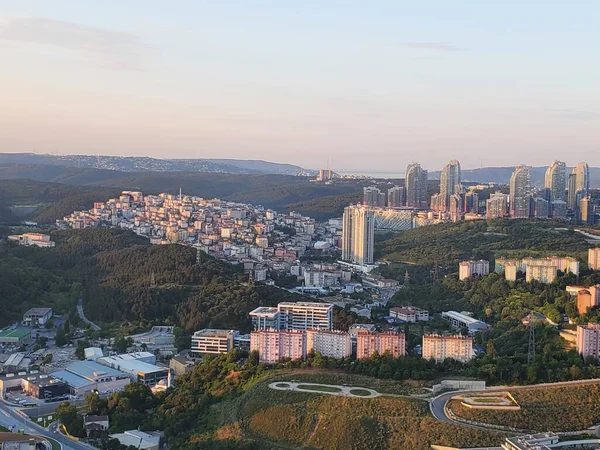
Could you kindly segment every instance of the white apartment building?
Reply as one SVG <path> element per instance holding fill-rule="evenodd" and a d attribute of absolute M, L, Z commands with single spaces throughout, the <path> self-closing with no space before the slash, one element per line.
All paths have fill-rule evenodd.
<path fill-rule="evenodd" d="M 472 338 L 458 335 L 452 336 L 444 336 L 434 334 L 423 336 L 422 345 L 422 357 L 425 359 L 433 359 L 440 363 L 449 357 L 458 361 L 467 362 L 473 357 Z"/>
<path fill-rule="evenodd" d="M 298 359 L 302 359 L 306 357 L 307 341 L 307 336 L 305 332 L 288 330 L 277 331 L 273 330 L 262 330 L 251 333 L 250 344 L 250 350 L 259 352 L 259 362 L 272 363 L 278 362 L 283 358 Z"/>
<path fill-rule="evenodd" d="M 552 283 L 556 279 L 557 273 L 557 266 L 552 262 L 544 262 L 540 263 L 533 263 L 527 264 L 526 269 L 526 281 L 529 282 L 536 280 L 542 283 L 548 284 Z"/>
<path fill-rule="evenodd" d="M 306 332 L 307 336 L 307 353 L 313 351 L 327 357 L 338 358 L 344 358 L 350 356 L 352 351 L 352 346 L 350 334 L 346 332 L 330 330 L 309 330 Z"/>
<path fill-rule="evenodd" d="M 600 247 L 595 247 L 597 248 L 592 248 L 588 250 L 588 267 L 592 270 L 600 270 Z"/>
<path fill-rule="evenodd" d="M 305 331 L 311 329 L 322 329 L 329 330 L 333 328 L 333 304 L 306 302 L 283 302 L 278 304 L 279 317 L 280 323 L 280 328 L 284 330 L 298 330 Z"/>
<path fill-rule="evenodd" d="M 475 276 L 484 276 L 489 274 L 489 261 L 483 260 L 471 260 L 467 261 L 464 261 L 459 264 L 459 280 L 465 280 Z"/>
<path fill-rule="evenodd" d="M 50 240 L 50 236 L 45 234 L 37 233 L 25 233 L 21 235 L 9 235 L 8 238 L 10 240 L 19 242 L 19 245 L 28 246 L 35 246 L 45 248 L 50 248 L 55 247 L 55 242 Z"/>
<path fill-rule="evenodd" d="M 191 339 L 191 353 L 195 355 L 212 354 L 220 354 L 230 352 L 234 347 L 234 340 L 239 334 L 239 332 L 235 330 L 209 329 L 202 329 L 194 333 Z"/>
<path fill-rule="evenodd" d="M 405 306 L 403 307 L 396 307 L 390 309 L 390 316 L 396 318 L 405 322 L 410 322 L 412 323 L 420 321 L 429 321 L 429 312 L 413 306 Z"/>
<path fill-rule="evenodd" d="M 577 352 L 581 354 L 584 358 L 591 357 L 600 359 L 600 324 L 588 324 L 586 325 L 579 325 L 577 328 Z"/>

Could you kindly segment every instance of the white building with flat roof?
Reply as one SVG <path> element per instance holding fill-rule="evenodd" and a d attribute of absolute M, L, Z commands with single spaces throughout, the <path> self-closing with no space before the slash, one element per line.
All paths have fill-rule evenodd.
<path fill-rule="evenodd" d="M 490 325 L 487 324 L 468 315 L 454 311 L 448 311 L 446 312 L 442 312 L 442 318 L 450 322 L 450 324 L 453 328 L 458 329 L 467 328 L 469 335 L 479 331 L 485 331 L 490 329 Z"/>
<path fill-rule="evenodd" d="M 195 355 L 214 354 L 218 354 L 227 353 L 234 348 L 234 340 L 239 334 L 239 332 L 235 330 L 209 329 L 204 329 L 195 332 L 191 339 L 191 353 Z"/>
<path fill-rule="evenodd" d="M 50 248 L 55 247 L 55 242 L 50 240 L 50 236 L 45 234 L 37 233 L 25 233 L 21 235 L 12 235 L 8 236 L 8 240 L 17 241 L 19 245 L 28 246 L 35 246 L 45 248 Z"/>
<path fill-rule="evenodd" d="M 300 330 L 305 331 L 311 329 L 324 329 L 329 330 L 333 328 L 333 304 L 309 302 L 283 302 L 278 304 L 278 309 L 280 317 L 280 325 L 281 329 L 290 330 Z"/>
<path fill-rule="evenodd" d="M 280 330 L 280 314 L 278 308 L 274 307 L 268 307 L 262 306 L 255 309 L 249 313 L 250 318 L 251 318 L 254 330 Z"/>
<path fill-rule="evenodd" d="M 52 308 L 30 308 L 23 316 L 23 324 L 30 326 L 34 326 L 43 325 L 51 319 L 53 314 Z"/>
<path fill-rule="evenodd" d="M 412 306 L 404 306 L 402 307 L 395 307 L 390 309 L 390 316 L 398 319 L 403 321 L 412 323 L 420 321 L 429 321 L 429 312 L 425 310 Z"/>

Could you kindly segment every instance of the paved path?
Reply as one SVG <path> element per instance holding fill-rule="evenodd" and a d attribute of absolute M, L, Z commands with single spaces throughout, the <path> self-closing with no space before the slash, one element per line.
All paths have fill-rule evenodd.
<path fill-rule="evenodd" d="M 83 296 L 78 299 L 77 309 L 79 317 L 87 324 L 89 324 L 94 331 L 100 331 L 101 329 L 100 327 L 86 318 L 84 312 L 82 302 L 83 300 Z"/>
<path fill-rule="evenodd" d="M 488 426 L 482 424 L 478 425 L 470 424 L 455 420 L 446 413 L 446 405 L 452 397 L 461 394 L 486 393 L 498 391 L 507 391 L 511 392 L 520 390 L 552 388 L 587 385 L 600 383 L 600 379 L 590 379 L 588 380 L 581 380 L 552 383 L 546 383 L 534 385 L 512 386 L 496 386 L 488 388 L 485 390 L 478 390 L 456 391 L 445 393 L 433 398 L 429 401 L 430 409 L 433 416 L 438 420 L 462 426 L 480 429 L 485 429 L 498 431 L 498 427 Z"/>
<path fill-rule="evenodd" d="M 281 381 L 279 382 L 274 382 L 269 384 L 270 388 L 278 390 L 288 390 L 300 392 L 305 392 L 343 396 L 358 398 L 375 398 L 383 395 L 372 389 L 361 387 L 348 386 L 334 385 L 311 383 L 286 382 Z M 312 386 L 319 387 L 319 386 L 339 389 L 339 391 L 333 392 L 324 391 L 316 389 L 301 389 L 297 386 Z M 369 392 L 369 395 L 356 395 L 350 392 L 353 390 L 360 390 Z M 288 385 L 285 387 L 281 386 L 283 385 Z"/>

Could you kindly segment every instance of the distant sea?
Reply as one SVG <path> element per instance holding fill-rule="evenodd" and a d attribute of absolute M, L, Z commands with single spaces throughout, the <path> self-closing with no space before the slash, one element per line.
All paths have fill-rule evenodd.
<path fill-rule="evenodd" d="M 353 171 L 334 171 L 341 175 L 355 175 L 366 176 L 376 178 L 404 178 L 404 172 L 399 171 L 397 172 L 382 172 L 362 170 L 357 170 Z"/>

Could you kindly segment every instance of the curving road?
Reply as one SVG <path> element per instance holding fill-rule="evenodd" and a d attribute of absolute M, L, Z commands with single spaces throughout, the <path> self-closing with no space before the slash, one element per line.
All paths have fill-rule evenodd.
<path fill-rule="evenodd" d="M 23 429 L 26 434 L 38 435 L 53 439 L 59 442 L 62 446 L 63 450 L 98 450 L 87 444 L 73 440 L 59 433 L 54 433 L 29 420 L 27 420 L 13 408 L 7 405 L 4 401 L 0 401 L 0 425 L 7 427 L 15 426 L 19 429 Z"/>
<path fill-rule="evenodd" d="M 514 386 L 496 386 L 488 388 L 485 390 L 466 390 L 447 392 L 429 400 L 429 404 L 432 415 L 438 420 L 462 426 L 480 429 L 498 430 L 498 428 L 490 426 L 477 425 L 469 424 L 455 420 L 448 416 L 445 409 L 446 405 L 451 398 L 459 394 L 470 393 L 478 393 L 500 391 L 508 391 L 510 392 L 518 390 L 551 388 L 576 386 L 596 384 L 600 383 L 600 379 L 590 379 L 588 380 L 580 380 L 563 382 L 538 384 L 534 385 Z"/>
<path fill-rule="evenodd" d="M 82 321 L 83 321 L 87 324 L 89 324 L 94 331 L 100 331 L 102 327 L 100 327 L 85 317 L 83 306 L 82 301 L 83 303 L 83 297 L 79 297 L 77 306 L 77 310 L 78 314 Z"/>

